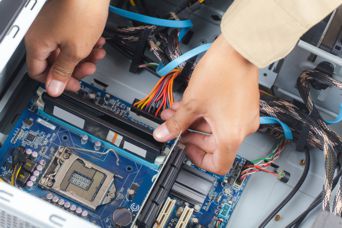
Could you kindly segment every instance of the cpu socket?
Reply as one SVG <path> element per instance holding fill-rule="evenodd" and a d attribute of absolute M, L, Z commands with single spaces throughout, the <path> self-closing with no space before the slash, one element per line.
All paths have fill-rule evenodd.
<path fill-rule="evenodd" d="M 65 147 L 60 147 L 49 164 L 44 174 L 39 183 L 41 187 L 49 189 L 59 194 L 77 202 L 95 211 L 98 206 L 111 202 L 115 197 L 116 189 L 114 183 L 114 174 L 72 153 L 72 151 Z"/>

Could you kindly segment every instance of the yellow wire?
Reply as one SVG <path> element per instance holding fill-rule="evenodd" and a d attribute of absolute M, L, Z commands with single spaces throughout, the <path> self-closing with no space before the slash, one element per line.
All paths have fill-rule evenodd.
<path fill-rule="evenodd" d="M 173 90 L 172 90 L 174 82 L 174 79 L 181 73 L 181 69 L 177 68 L 173 70 L 168 74 L 160 79 L 159 80 L 148 95 L 139 101 L 133 104 L 136 107 L 140 109 L 144 109 L 151 100 L 154 99 L 157 94 L 158 90 L 159 92 L 160 87 L 164 82 L 165 80 L 169 80 L 169 81 L 166 86 L 166 88 L 170 105 L 172 105 L 174 101 L 173 94 Z"/>
<path fill-rule="evenodd" d="M 131 6 L 135 7 L 136 5 L 135 1 L 133 0 L 129 0 Z"/>
<path fill-rule="evenodd" d="M 21 165 L 17 171 L 15 178 L 16 179 L 17 179 L 22 168 L 22 167 Z"/>
<path fill-rule="evenodd" d="M 18 170 L 14 173 L 14 171 L 11 178 L 11 185 L 14 186 L 15 186 L 15 181 L 17 178 L 20 172 L 22 167 L 20 166 L 18 169 L 17 168 L 18 164 L 17 166 L 16 164 L 15 171 L 16 169 Z"/>
<path fill-rule="evenodd" d="M 11 185 L 15 185 L 13 184 L 14 182 L 14 177 L 16 168 L 17 170 L 17 165 L 16 165 L 11 176 L 11 182 L 10 180 Z"/>

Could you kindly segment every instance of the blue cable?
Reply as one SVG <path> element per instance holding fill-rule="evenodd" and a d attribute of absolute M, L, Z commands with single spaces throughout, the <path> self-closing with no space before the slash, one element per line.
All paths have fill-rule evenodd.
<path fill-rule="evenodd" d="M 293 140 L 293 135 L 291 130 L 288 125 L 278 119 L 274 117 L 260 117 L 260 124 L 262 125 L 279 124 L 282 128 L 284 133 L 285 139 L 289 140 Z"/>
<path fill-rule="evenodd" d="M 339 113 L 335 120 L 325 120 L 326 124 L 330 125 L 337 124 L 342 121 L 342 104 L 340 104 L 339 111 Z"/>
<path fill-rule="evenodd" d="M 174 20 L 162 19 L 145 15 L 124 10 L 114 6 L 109 6 L 110 12 L 111 12 L 123 17 L 136 21 L 147 24 L 159 26 L 163 27 L 176 28 L 180 29 L 179 40 L 181 40 L 193 25 L 192 21 L 190 20 Z"/>
<path fill-rule="evenodd" d="M 157 74 L 161 76 L 165 76 L 166 75 L 181 64 L 194 57 L 202 53 L 207 51 L 211 46 L 213 44 L 209 43 L 208 44 L 204 44 L 197 47 L 185 53 L 172 61 L 165 66 L 160 65 L 157 70 Z"/>

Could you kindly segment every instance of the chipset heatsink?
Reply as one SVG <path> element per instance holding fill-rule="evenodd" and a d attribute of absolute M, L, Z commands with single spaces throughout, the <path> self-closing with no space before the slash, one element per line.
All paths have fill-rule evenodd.
<path fill-rule="evenodd" d="M 52 159 L 39 183 L 44 188 L 49 189 L 61 195 L 77 202 L 95 211 L 97 207 L 101 205 L 110 203 L 115 197 L 116 190 L 114 182 L 114 175 L 113 173 L 94 164 L 72 153 L 70 149 L 66 147 L 60 147 Z"/>

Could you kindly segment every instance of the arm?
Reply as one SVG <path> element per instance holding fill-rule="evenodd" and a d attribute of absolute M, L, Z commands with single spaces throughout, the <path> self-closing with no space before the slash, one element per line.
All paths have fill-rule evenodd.
<path fill-rule="evenodd" d="M 230 45 L 244 57 L 260 68 L 265 67 L 269 64 L 286 56 L 295 46 L 300 37 L 313 26 L 319 22 L 341 4 L 342 0 L 249 0 L 238 0 L 233 3 L 224 16 L 221 25 L 222 34 Z"/>
<path fill-rule="evenodd" d="M 302 34 L 319 21 L 340 4 L 342 0 L 236 0 L 226 14 L 222 23 L 222 35 L 216 40 L 211 48 L 199 62 L 191 78 L 189 85 L 184 94 L 182 101 L 162 113 L 162 118 L 167 121 L 154 131 L 154 137 L 160 141 L 166 141 L 176 137 L 190 127 L 198 130 L 213 133 L 209 136 L 190 133 L 183 134 L 182 140 L 186 147 L 186 153 L 193 163 L 202 168 L 220 174 L 225 174 L 229 169 L 234 159 L 239 146 L 246 136 L 257 130 L 259 125 L 259 106 L 258 67 L 263 67 L 280 58 L 284 57 L 294 46 Z"/>

